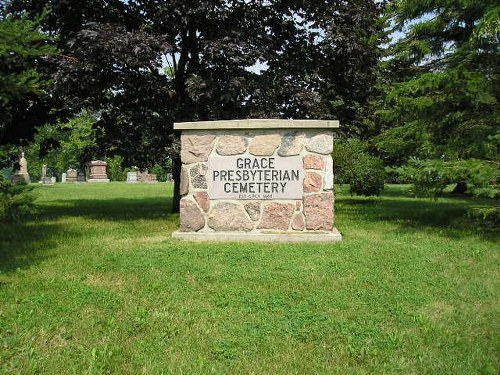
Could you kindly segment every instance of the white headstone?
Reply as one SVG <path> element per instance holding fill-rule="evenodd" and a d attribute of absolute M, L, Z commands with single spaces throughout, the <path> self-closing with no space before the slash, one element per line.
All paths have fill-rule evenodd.
<path fill-rule="evenodd" d="M 138 173 L 136 172 L 127 172 L 127 183 L 137 183 L 138 181 Z"/>
<path fill-rule="evenodd" d="M 62 173 L 61 178 L 61 182 L 64 183 L 66 182 L 66 178 L 67 174 L 66 173 Z"/>

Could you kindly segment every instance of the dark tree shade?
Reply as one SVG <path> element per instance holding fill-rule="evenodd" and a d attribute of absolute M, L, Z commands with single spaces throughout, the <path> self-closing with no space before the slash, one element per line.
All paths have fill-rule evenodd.
<path fill-rule="evenodd" d="M 375 66 L 380 53 L 378 46 L 381 23 L 377 20 L 380 10 L 376 2 L 368 0 L 341 1 L 215 0 L 211 1 L 191 0 L 145 0 L 111 1 L 43 0 L 39 1 L 11 0 L 9 9 L 13 12 L 27 11 L 34 16 L 46 9 L 45 29 L 58 35 L 64 56 L 55 75 L 54 97 L 63 98 L 66 110 L 75 113 L 85 108 L 99 111 L 102 151 L 123 154 L 128 160 L 141 167 L 173 150 L 172 122 L 179 121 L 258 117 L 287 118 L 338 118 L 348 133 L 362 132 L 369 111 L 367 105 L 375 83 Z M 168 66 L 164 74 L 159 70 L 162 64 Z M 263 73 L 255 72 L 258 66 L 263 67 Z"/>

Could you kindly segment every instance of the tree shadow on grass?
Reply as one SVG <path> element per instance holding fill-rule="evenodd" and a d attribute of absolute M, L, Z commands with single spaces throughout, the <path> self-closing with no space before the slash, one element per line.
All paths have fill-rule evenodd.
<path fill-rule="evenodd" d="M 390 195 L 383 198 L 354 198 L 338 199 L 336 207 L 337 213 L 345 215 L 352 220 L 358 219 L 367 222 L 390 222 L 395 224 L 405 231 L 438 230 L 447 237 L 459 238 L 464 236 L 464 231 L 473 233 L 492 241 L 497 241 L 500 236 L 496 231 L 489 230 L 485 227 L 474 225 L 467 215 L 468 209 L 483 201 L 472 199 L 467 201 L 462 198 L 450 199 L 445 199 L 434 201 L 427 199 L 401 199 L 401 195 Z"/>
<path fill-rule="evenodd" d="M 40 214 L 45 218 L 56 218 L 65 216 L 80 217 L 84 217 L 93 219 L 118 221 L 144 219 L 154 220 L 163 219 L 173 220 L 177 215 L 171 213 L 172 198 L 162 198 L 134 198 L 98 199 L 89 199 L 69 200 L 65 201 L 61 204 L 42 207 L 40 209 Z"/>
<path fill-rule="evenodd" d="M 45 261 L 51 257 L 47 251 L 56 247 L 55 238 L 68 229 L 56 224 L 40 224 L 32 221 L 25 223 L 17 223 L 7 224 L 3 223 L 0 232 L 0 273 L 6 273 L 15 271 L 18 269 L 25 269 Z"/>
<path fill-rule="evenodd" d="M 35 218 L 22 223 L 2 224 L 0 231 L 0 272 L 12 272 L 19 268 L 24 269 L 30 267 L 50 258 L 50 249 L 57 246 L 56 240 L 63 234 L 71 241 L 84 235 L 82 231 L 72 230 L 71 226 L 59 224 L 55 220 L 65 217 L 83 217 L 97 220 L 118 221 L 149 220 L 153 221 L 162 220 L 177 220 L 178 215 L 170 213 L 171 198 L 135 198 L 99 199 L 94 200 L 88 199 L 80 199 L 51 202 L 47 204 L 38 205 L 38 213 Z"/>

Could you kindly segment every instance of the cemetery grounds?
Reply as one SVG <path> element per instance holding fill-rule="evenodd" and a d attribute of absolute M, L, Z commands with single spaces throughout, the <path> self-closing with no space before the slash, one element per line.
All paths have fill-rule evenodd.
<path fill-rule="evenodd" d="M 343 234 L 343 242 L 335 244 L 188 243 L 169 238 L 178 225 L 178 215 L 169 213 L 172 191 L 171 184 L 59 184 L 49 187 L 37 186 L 38 216 L 22 224 L 1 224 L 0 236 L 0 373 L 5 374 L 158 374 L 163 373 L 218 374 L 499 374 L 500 338 L 499 231 L 483 227 L 464 216 L 469 206 L 492 205 L 493 201 L 450 197 L 434 200 L 409 198 L 406 186 L 389 185 L 380 198 L 350 197 L 345 186 L 337 188 L 336 226 Z"/>

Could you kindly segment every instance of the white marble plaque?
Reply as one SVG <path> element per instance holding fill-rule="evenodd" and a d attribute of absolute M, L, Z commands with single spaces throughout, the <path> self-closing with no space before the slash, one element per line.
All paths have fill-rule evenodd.
<path fill-rule="evenodd" d="M 208 185 L 208 194 L 210 199 L 303 199 L 303 183 L 304 173 L 302 157 L 298 156 L 281 157 L 277 156 L 262 157 L 248 156 L 211 156 L 208 161 L 208 169 L 206 177 Z"/>

